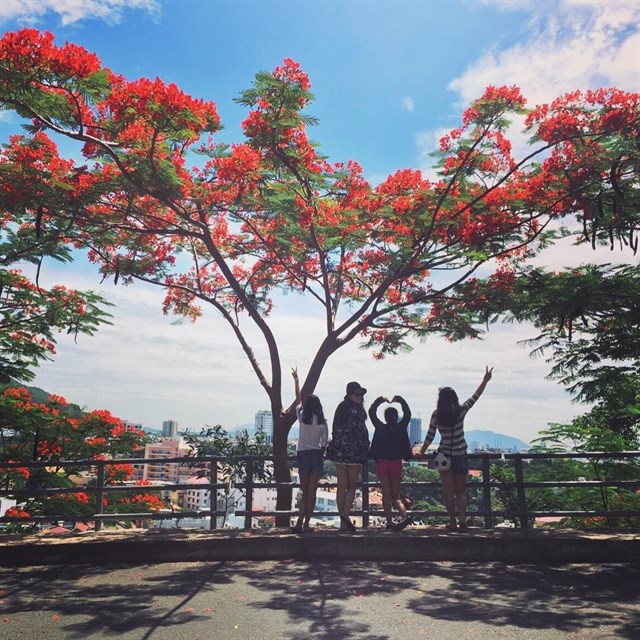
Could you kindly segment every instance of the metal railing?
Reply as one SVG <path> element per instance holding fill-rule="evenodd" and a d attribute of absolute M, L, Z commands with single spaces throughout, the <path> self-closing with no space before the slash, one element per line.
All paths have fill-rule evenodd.
<path fill-rule="evenodd" d="M 209 530 L 217 529 L 218 519 L 227 517 L 228 509 L 219 509 L 219 496 L 230 488 L 229 483 L 220 481 L 219 469 L 223 459 L 216 456 L 98 460 L 55 460 L 43 462 L 0 462 L 0 474 L 10 469 L 23 468 L 36 471 L 43 468 L 95 469 L 95 481 L 88 485 L 75 487 L 49 486 L 44 487 L 28 486 L 22 489 L 0 488 L 0 497 L 16 500 L 18 504 L 29 498 L 82 493 L 94 495 L 94 513 L 81 515 L 68 513 L 30 514 L 24 517 L 0 516 L 0 523 L 83 522 L 93 521 L 96 531 L 100 530 L 104 522 L 159 520 L 193 518 L 209 518 Z M 480 495 L 477 507 L 468 509 L 468 517 L 481 519 L 485 528 L 492 528 L 499 518 L 514 520 L 520 528 L 529 528 L 537 517 L 584 518 L 637 518 L 640 524 L 640 508 L 610 509 L 588 508 L 577 510 L 543 510 L 532 508 L 531 493 L 538 489 L 594 488 L 606 492 L 609 488 L 626 489 L 637 495 L 640 490 L 640 451 L 618 452 L 558 453 L 499 453 L 477 452 L 468 454 L 470 462 L 479 461 L 481 478 L 468 484 L 467 491 Z M 186 491 L 192 489 L 209 491 L 209 508 L 197 510 L 105 513 L 104 503 L 106 496 L 134 492 L 154 493 L 172 491 Z M 525 461 L 562 459 L 571 458 L 589 462 L 607 461 L 617 464 L 625 463 L 629 478 L 624 480 L 577 480 L 525 481 Z M 122 465 L 161 465 L 175 463 L 193 468 L 207 478 L 207 483 L 167 483 L 160 485 L 109 484 L 105 480 L 107 467 Z M 246 463 L 246 476 L 235 480 L 230 486 L 244 493 L 245 508 L 234 515 L 244 517 L 244 529 L 251 529 L 255 518 L 296 515 L 297 510 L 267 511 L 253 509 L 254 490 L 262 489 L 297 488 L 300 484 L 292 482 L 259 482 L 255 480 L 254 464 L 285 458 L 291 464 L 296 456 L 262 456 L 248 455 L 236 457 Z M 383 517 L 382 511 L 371 507 L 370 490 L 379 488 L 378 482 L 371 478 L 368 465 L 364 465 L 359 486 L 363 508 L 351 513 L 362 518 L 362 527 L 368 527 L 372 517 Z M 497 480 L 491 476 L 491 462 L 513 467 L 515 481 Z M 438 481 L 402 482 L 402 489 L 405 494 L 414 489 L 433 488 L 437 494 L 442 484 Z M 493 503 L 498 493 L 511 492 L 513 504 L 508 508 L 493 509 Z M 446 510 L 413 510 L 408 513 L 416 518 L 446 517 Z M 322 517 L 338 516 L 338 511 L 316 511 L 314 515 Z M 336 488 L 336 483 L 320 481 L 319 489 Z M 429 464 L 423 459 L 417 464 Z"/>

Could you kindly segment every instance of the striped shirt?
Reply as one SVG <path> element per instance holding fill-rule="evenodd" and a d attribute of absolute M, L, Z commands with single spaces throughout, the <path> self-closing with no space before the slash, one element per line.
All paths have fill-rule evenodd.
<path fill-rule="evenodd" d="M 447 427 L 439 423 L 437 410 L 432 413 L 428 432 L 425 440 L 424 447 L 428 447 L 434 439 L 437 429 L 440 434 L 441 440 L 438 449 L 456 456 L 466 453 L 468 447 L 464 435 L 464 419 L 467 413 L 480 397 L 475 393 L 461 405 L 459 415 L 455 423 L 452 428 Z"/>

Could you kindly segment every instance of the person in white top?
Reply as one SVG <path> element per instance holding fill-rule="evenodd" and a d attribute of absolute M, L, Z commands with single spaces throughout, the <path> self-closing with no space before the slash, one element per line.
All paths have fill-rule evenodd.
<path fill-rule="evenodd" d="M 292 530 L 296 533 L 310 532 L 309 522 L 315 507 L 318 483 L 323 471 L 323 458 L 328 439 L 328 427 L 319 398 L 315 395 L 308 395 L 302 404 L 297 368 L 292 368 L 292 376 L 294 380 L 297 405 L 296 412 L 299 423 L 299 436 L 297 448 L 297 459 L 300 482 L 301 493 L 298 519 Z"/>

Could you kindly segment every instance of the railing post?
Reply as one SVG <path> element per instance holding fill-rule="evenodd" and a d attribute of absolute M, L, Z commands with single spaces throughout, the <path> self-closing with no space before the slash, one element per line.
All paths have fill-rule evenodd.
<path fill-rule="evenodd" d="M 217 491 L 218 465 L 216 456 L 210 456 L 210 471 L 209 475 L 210 485 L 210 521 L 209 530 L 213 530 L 217 529 L 217 508 L 218 500 Z"/>
<path fill-rule="evenodd" d="M 486 456 L 482 456 L 482 470 L 483 474 L 482 478 L 483 492 L 483 501 L 485 514 L 484 515 L 484 525 L 485 529 L 492 528 L 493 526 L 492 503 L 491 488 L 490 484 L 491 480 L 490 473 L 490 459 Z"/>
<path fill-rule="evenodd" d="M 363 465 L 362 478 L 363 478 L 362 485 L 362 524 L 363 528 L 368 528 L 369 524 L 369 488 L 368 484 L 369 480 L 368 469 L 368 464 L 366 461 Z"/>
<path fill-rule="evenodd" d="M 98 460 L 97 463 L 96 496 L 95 513 L 99 515 L 103 514 L 104 483 L 105 477 L 105 460 Z M 94 518 L 94 527 L 96 532 L 100 531 L 102 527 L 102 519 L 98 518 Z"/>
<path fill-rule="evenodd" d="M 253 458 L 248 455 L 247 464 L 247 475 L 245 485 L 246 489 L 245 504 L 245 518 L 244 529 L 252 529 L 252 518 L 251 511 L 252 513 L 253 483 Z"/>
<path fill-rule="evenodd" d="M 520 521 L 520 527 L 527 530 L 529 527 L 528 518 L 526 514 L 527 510 L 526 498 L 524 486 L 524 479 L 522 461 L 521 455 L 517 454 L 514 458 L 515 473 L 516 479 L 516 485 L 518 501 L 518 510 Z"/>

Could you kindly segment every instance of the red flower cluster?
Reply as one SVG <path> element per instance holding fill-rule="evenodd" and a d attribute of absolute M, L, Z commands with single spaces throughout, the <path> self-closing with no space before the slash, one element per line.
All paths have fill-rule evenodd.
<path fill-rule="evenodd" d="M 76 77 L 85 78 L 101 69 L 101 63 L 98 57 L 94 54 L 81 47 L 71 43 L 66 43 L 61 47 L 55 46 L 53 34 L 47 31 L 43 33 L 35 29 L 26 28 L 19 31 L 6 33 L 0 41 L 0 62 L 6 63 L 16 72 L 27 78 L 42 77 L 52 74 L 63 78 Z"/>
<path fill-rule="evenodd" d="M 284 64 L 275 68 L 273 72 L 273 76 L 286 82 L 299 85 L 304 91 L 310 90 L 311 84 L 307 74 L 300 69 L 300 64 L 289 58 L 284 58 Z"/>

